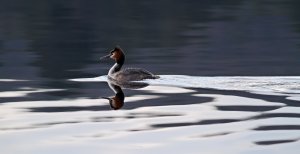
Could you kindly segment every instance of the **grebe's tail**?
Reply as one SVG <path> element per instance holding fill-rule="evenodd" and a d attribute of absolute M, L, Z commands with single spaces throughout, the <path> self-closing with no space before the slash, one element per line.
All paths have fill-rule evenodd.
<path fill-rule="evenodd" d="M 152 75 L 152 78 L 150 79 L 159 79 L 161 77 L 157 75 Z"/>
<path fill-rule="evenodd" d="M 160 77 L 160 76 L 152 74 L 148 76 L 143 79 L 159 79 Z"/>

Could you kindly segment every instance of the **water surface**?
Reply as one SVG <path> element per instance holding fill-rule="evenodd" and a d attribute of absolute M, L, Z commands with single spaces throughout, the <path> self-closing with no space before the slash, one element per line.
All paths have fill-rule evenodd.
<path fill-rule="evenodd" d="M 94 1 L 23 1 L 13 0 L 0 3 L 0 144 L 2 153 L 122 153 L 200 153 L 281 153 L 299 154 L 300 132 L 299 108 L 300 98 L 300 43 L 299 0 L 262 0 L 242 1 L 238 0 L 222 1 L 215 0 L 181 1 L 161 1 L 157 2 L 112 0 L 108 2 Z M 162 76 L 159 80 L 150 80 L 144 81 L 149 86 L 143 87 L 121 87 L 124 94 L 124 103 L 120 109 L 115 111 L 104 97 L 112 97 L 116 95 L 108 86 L 105 75 L 113 62 L 109 60 L 100 62 L 99 57 L 107 54 L 115 45 L 119 45 L 126 51 L 126 67 L 141 67 Z"/>

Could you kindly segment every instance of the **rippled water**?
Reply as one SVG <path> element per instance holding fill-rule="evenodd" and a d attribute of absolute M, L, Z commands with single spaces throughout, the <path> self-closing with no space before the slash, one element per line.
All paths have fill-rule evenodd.
<path fill-rule="evenodd" d="M 45 100 L 2 102 L 0 118 L 1 143 L 5 153 L 16 153 L 24 149 L 28 153 L 52 153 L 71 152 L 78 153 L 87 152 L 96 153 L 101 150 L 110 153 L 138 153 L 142 152 L 153 153 L 166 151 L 175 152 L 197 153 L 197 151 L 219 153 L 219 152 L 244 153 L 293 153 L 299 152 L 300 126 L 299 112 L 300 100 L 300 77 L 205 77 L 169 75 L 161 75 L 160 80 L 152 80 L 144 81 L 150 85 L 130 89 L 126 87 L 121 89 L 125 94 L 125 103 L 121 110 L 113 111 L 107 100 L 100 98 L 114 95 L 114 90 L 107 94 L 99 93 L 93 99 L 82 96 L 73 99 Z M 1 92 L 0 96 L 6 101 L 16 97 L 35 97 L 40 93 L 60 92 L 64 89 L 24 89 L 20 91 L 10 92 Z M 69 82 L 78 82 L 87 85 L 91 83 L 96 84 L 106 83 L 106 75 L 101 77 L 89 78 L 70 79 Z M 96 92 L 97 88 L 85 88 L 84 93 L 88 94 Z M 29 82 L 27 81 L 12 81 L 6 80 L 5 82 Z"/>
<path fill-rule="evenodd" d="M 18 153 L 130 153 L 236 153 L 247 154 L 251 153 L 298 154 L 300 150 L 300 87 L 299 4 L 298 0 L 208 1 L 163 1 L 157 2 L 112 0 L 108 2 L 94 1 L 30 1 L 0 1 L 0 139 L 1 153 L 9 154 Z M 126 51 L 126 67 L 142 67 L 161 76 L 159 80 L 148 80 L 127 85 L 117 85 L 106 80 L 107 71 L 113 62 L 108 60 L 100 62 L 99 57 L 104 55 L 117 44 Z"/>

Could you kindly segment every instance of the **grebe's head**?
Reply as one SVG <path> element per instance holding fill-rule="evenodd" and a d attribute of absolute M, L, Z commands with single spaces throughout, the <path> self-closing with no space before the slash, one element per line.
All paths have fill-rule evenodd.
<path fill-rule="evenodd" d="M 110 52 L 109 54 L 100 58 L 100 60 L 106 58 L 110 57 L 110 58 L 114 59 L 117 63 L 124 63 L 125 59 L 125 56 L 122 49 L 118 46 L 116 47 L 111 51 Z"/>

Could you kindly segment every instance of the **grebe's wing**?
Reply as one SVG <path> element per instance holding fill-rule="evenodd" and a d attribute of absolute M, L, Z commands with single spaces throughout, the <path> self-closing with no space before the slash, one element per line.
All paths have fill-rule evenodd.
<path fill-rule="evenodd" d="M 150 75 L 154 75 L 152 73 L 144 69 L 140 68 L 126 68 L 122 71 L 124 71 L 124 73 L 128 74 L 126 73 L 133 74 L 141 74 Z"/>
<path fill-rule="evenodd" d="M 138 68 L 126 68 L 116 73 L 118 74 L 115 75 L 120 76 L 117 78 L 123 78 L 123 80 L 138 81 L 138 80 L 149 79 L 155 79 L 159 78 L 159 77 L 144 69 Z"/>

